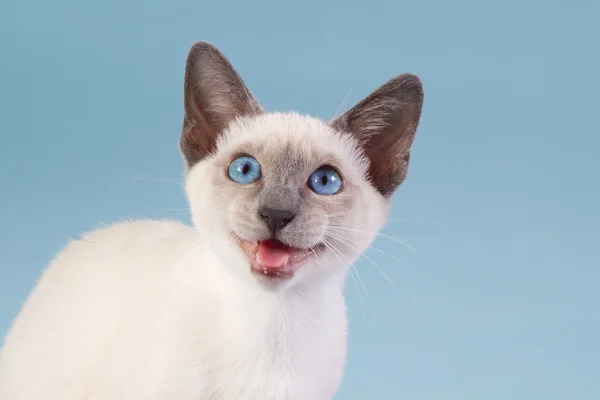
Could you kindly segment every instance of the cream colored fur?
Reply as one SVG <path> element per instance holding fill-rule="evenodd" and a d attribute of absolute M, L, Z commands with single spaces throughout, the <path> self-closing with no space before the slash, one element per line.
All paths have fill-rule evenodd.
<path fill-rule="evenodd" d="M 0 357 L 0 400 L 202 400 L 331 400 L 341 382 L 346 354 L 346 316 L 342 292 L 347 269 L 359 254 L 348 247 L 337 246 L 340 253 L 330 252 L 304 266 L 285 288 L 266 290 L 253 277 L 241 252 L 225 232 L 224 223 L 230 216 L 227 208 L 215 203 L 214 174 L 222 173 L 213 166 L 214 156 L 195 165 L 187 176 L 187 191 L 196 229 L 175 222 L 145 221 L 127 222 L 92 232 L 73 242 L 51 263 L 12 326 Z M 243 143 L 261 145 L 274 152 L 288 142 L 309 154 L 317 153 L 336 157 L 343 166 L 346 180 L 354 189 L 352 209 L 343 210 L 344 220 L 355 223 L 356 231 L 343 231 L 348 242 L 365 249 L 385 220 L 388 203 L 365 180 L 365 161 L 361 159 L 352 140 L 335 133 L 323 122 L 295 114 L 267 114 L 258 117 L 236 121 L 221 142 L 217 154 L 227 154 Z"/>

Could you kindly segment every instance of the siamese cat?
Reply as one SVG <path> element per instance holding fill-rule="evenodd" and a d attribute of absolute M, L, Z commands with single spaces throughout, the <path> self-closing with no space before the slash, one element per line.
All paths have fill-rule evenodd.
<path fill-rule="evenodd" d="M 10 328 L 0 355 L 0 400 L 331 400 L 340 386 L 345 363 L 347 326 L 343 287 L 350 266 L 366 250 L 386 221 L 391 197 L 406 177 L 410 153 L 423 105 L 423 87 L 418 77 L 409 73 L 394 77 L 348 111 L 328 122 L 295 113 L 269 113 L 264 111 L 230 63 L 218 49 L 206 42 L 198 42 L 190 49 L 185 70 L 183 127 L 179 144 L 186 170 L 186 191 L 194 227 L 171 221 L 129 221 L 91 232 L 70 243 L 49 265 Z"/>

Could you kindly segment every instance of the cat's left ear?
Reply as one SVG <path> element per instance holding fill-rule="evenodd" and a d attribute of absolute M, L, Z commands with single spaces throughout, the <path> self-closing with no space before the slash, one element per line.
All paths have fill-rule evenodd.
<path fill-rule="evenodd" d="M 184 88 L 184 121 L 180 143 L 180 147 L 188 167 L 192 166 L 214 151 L 218 138 L 232 121 L 239 117 L 263 114 L 263 109 L 251 94 L 242 79 L 224 55 L 215 47 L 211 44 L 206 42 L 197 42 L 191 47 L 186 64 Z"/>
<path fill-rule="evenodd" d="M 369 172 L 369 177 L 374 187 L 385 197 L 390 197 L 403 181 L 407 173 L 411 148 L 419 122 L 423 103 L 423 87 L 419 78 L 412 74 L 402 74 L 392 79 L 377 89 L 354 107 L 332 121 L 331 125 L 337 130 L 354 136 L 358 141 L 370 163 Z"/>

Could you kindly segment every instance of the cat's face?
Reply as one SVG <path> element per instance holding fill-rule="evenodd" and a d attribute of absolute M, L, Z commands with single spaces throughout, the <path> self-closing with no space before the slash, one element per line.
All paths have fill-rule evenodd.
<path fill-rule="evenodd" d="M 409 151 L 418 122 L 422 99 L 421 83 L 412 75 L 401 76 L 389 82 L 354 108 L 330 123 L 297 114 L 268 114 L 263 111 L 231 66 L 218 50 L 206 43 L 197 43 L 191 50 L 186 71 L 186 111 L 181 146 L 188 167 L 187 192 L 194 222 L 217 251 L 227 269 L 239 278 L 271 290 L 281 290 L 295 285 L 310 284 L 332 274 L 343 274 L 369 245 L 386 220 L 390 196 L 403 180 L 407 169 Z"/>
<path fill-rule="evenodd" d="M 319 120 L 294 114 L 264 114 L 243 118 L 230 126 L 218 144 L 214 155 L 207 157 L 192 168 L 188 176 L 188 194 L 193 217 L 197 225 L 210 230 L 216 245 L 233 268 L 242 268 L 235 273 L 251 275 L 265 285 L 286 281 L 285 286 L 309 276 L 334 273 L 349 266 L 369 244 L 385 220 L 387 202 L 367 180 L 367 166 L 358 151 L 357 143 L 347 135 L 341 134 Z M 260 259 L 259 248 L 270 238 L 293 248 L 284 267 L 277 266 L 277 261 L 268 262 Z M 288 254 L 275 254 L 287 258 Z"/>

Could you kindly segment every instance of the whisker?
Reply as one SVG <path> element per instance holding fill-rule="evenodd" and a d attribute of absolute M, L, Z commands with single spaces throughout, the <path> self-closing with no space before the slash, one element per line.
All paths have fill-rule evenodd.
<path fill-rule="evenodd" d="M 436 225 L 444 229 L 454 236 L 461 236 L 461 233 L 456 231 L 447 225 L 443 223 L 435 218 L 427 216 L 421 216 L 415 216 L 411 217 L 399 218 L 389 219 L 388 222 L 411 221 L 415 221 L 415 220 L 433 225 Z"/>
<path fill-rule="evenodd" d="M 379 272 L 382 276 L 391 286 L 393 290 L 401 301 L 404 301 L 400 293 L 397 288 L 393 282 L 373 260 L 361 251 L 350 244 L 339 238 L 335 239 L 339 241 L 355 251 L 361 256 L 368 260 Z"/>
<path fill-rule="evenodd" d="M 347 94 L 342 101 L 342 102 L 338 107 L 335 113 L 334 118 L 338 117 L 340 112 L 340 111 L 347 100 L 349 96 L 350 96 L 354 89 L 351 89 Z"/>
<path fill-rule="evenodd" d="M 374 314 L 374 308 L 373 303 L 368 293 L 366 286 L 359 273 L 357 268 L 352 264 L 349 269 L 349 273 L 353 280 L 356 288 L 359 295 L 359 299 L 364 316 L 364 317 L 368 322 L 368 313 L 366 308 L 362 297 L 361 292 L 356 284 L 357 280 L 360 284 L 365 292 L 368 300 L 371 305 L 371 309 Z M 354 274 L 356 274 L 356 278 L 355 280 Z"/>
<path fill-rule="evenodd" d="M 328 249 L 332 251 L 333 254 L 337 257 L 340 262 L 344 264 L 346 262 L 339 256 L 343 254 L 338 255 L 338 251 L 335 247 L 335 246 L 325 239 L 324 238 L 323 243 Z M 360 297 L 361 293 L 357 286 L 356 288 L 359 295 Z M 354 282 L 356 286 L 356 281 L 353 275 L 352 278 Z M 361 301 L 362 303 L 362 298 Z"/>
<path fill-rule="evenodd" d="M 371 245 L 365 250 L 371 249 L 381 253 L 389 257 L 412 272 L 415 272 L 414 269 L 403 261 L 395 257 L 383 250 L 375 246 Z M 356 245 L 358 245 L 358 243 L 350 238 L 340 236 L 330 232 L 329 231 L 328 235 L 338 240 L 347 240 Z"/>
<path fill-rule="evenodd" d="M 348 228 L 337 226 L 328 226 L 329 229 L 346 231 L 372 234 L 391 240 L 404 246 L 415 253 L 417 253 L 416 249 L 407 243 L 399 239 L 381 232 L 361 230 L 359 229 Z"/>
<path fill-rule="evenodd" d="M 364 315 L 365 319 L 368 320 L 368 314 L 365 307 L 361 292 L 359 288 L 352 272 L 352 268 L 356 273 L 356 277 L 365 291 L 365 294 L 373 310 L 373 302 L 369 294 L 365 284 L 357 270 L 353 265 L 350 265 L 350 274 L 354 282 L 359 298 Z M 331 243 L 324 238 L 323 242 L 326 247 L 330 249 L 333 253 L 337 257 L 339 261 L 345 264 L 348 264 L 348 260 L 339 249 L 338 249 Z"/>

